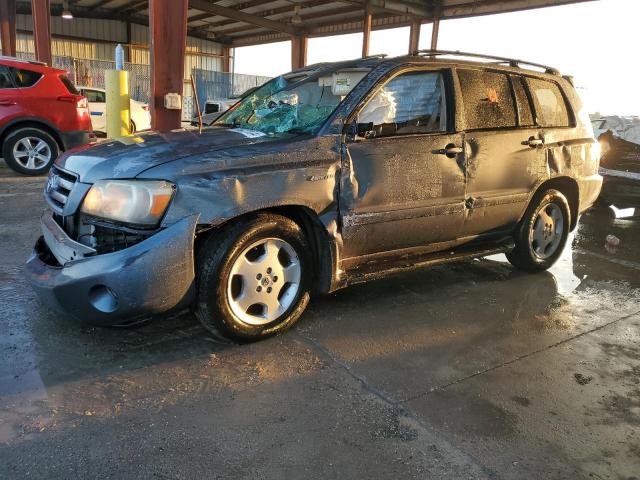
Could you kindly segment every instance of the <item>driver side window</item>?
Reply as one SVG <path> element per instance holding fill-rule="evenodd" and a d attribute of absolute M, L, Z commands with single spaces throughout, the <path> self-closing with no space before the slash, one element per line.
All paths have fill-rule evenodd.
<path fill-rule="evenodd" d="M 405 73 L 397 76 L 388 81 L 367 103 L 358 115 L 358 131 L 366 131 L 366 137 L 377 137 L 440 132 L 446 131 L 446 107 L 443 74 L 439 72 L 430 71 L 426 72 L 415 71 Z"/>

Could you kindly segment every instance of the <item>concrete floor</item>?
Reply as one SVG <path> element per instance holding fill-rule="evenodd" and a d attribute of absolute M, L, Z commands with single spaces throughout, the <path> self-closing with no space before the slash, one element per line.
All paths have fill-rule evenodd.
<path fill-rule="evenodd" d="M 43 179 L 14 178 L 2 164 L 0 174 L 0 478 L 404 478 L 562 478 L 640 478 L 640 218 L 613 219 L 606 208 L 585 215 L 570 247 L 551 272 L 528 276 L 512 269 L 503 257 L 469 261 L 350 288 L 314 301 L 298 326 L 281 336 L 251 345 L 224 345 L 212 341 L 190 314 L 175 315 L 135 329 L 103 329 L 80 326 L 41 307 L 20 272 L 37 236 Z M 622 240 L 616 251 L 604 249 L 605 236 L 612 232 Z"/>

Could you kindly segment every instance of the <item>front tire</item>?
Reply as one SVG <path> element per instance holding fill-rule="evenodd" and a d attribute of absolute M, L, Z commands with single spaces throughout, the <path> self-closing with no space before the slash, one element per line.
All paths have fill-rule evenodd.
<path fill-rule="evenodd" d="M 20 128 L 8 134 L 4 141 L 2 148 L 2 154 L 8 166 L 18 173 L 29 175 L 40 175 L 46 173 L 58 156 L 60 151 L 57 143 L 53 137 L 48 133 L 37 128 Z"/>
<path fill-rule="evenodd" d="M 550 189 L 535 195 L 517 229 L 515 236 L 515 248 L 507 254 L 508 261 L 516 267 L 526 271 L 541 271 L 550 268 L 557 260 L 565 247 L 568 236 L 571 217 L 567 199 L 562 193 L 554 189 Z"/>
<path fill-rule="evenodd" d="M 270 214 L 260 214 L 255 217 L 231 225 L 221 232 L 209 236 L 198 255 L 199 271 L 197 279 L 197 296 L 195 312 L 201 323 L 215 336 L 246 341 L 258 340 L 278 333 L 292 326 L 303 313 L 309 301 L 310 269 L 311 265 L 306 238 L 298 225 L 286 217 Z"/>

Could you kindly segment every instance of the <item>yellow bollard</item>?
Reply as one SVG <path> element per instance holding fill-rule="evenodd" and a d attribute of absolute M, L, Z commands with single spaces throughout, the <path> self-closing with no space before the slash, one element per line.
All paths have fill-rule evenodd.
<path fill-rule="evenodd" d="M 129 84 L 128 79 L 128 72 L 123 70 L 109 70 L 105 72 L 106 94 L 106 114 L 107 138 L 115 138 L 125 136 L 130 134 L 130 99 L 128 89 Z"/>

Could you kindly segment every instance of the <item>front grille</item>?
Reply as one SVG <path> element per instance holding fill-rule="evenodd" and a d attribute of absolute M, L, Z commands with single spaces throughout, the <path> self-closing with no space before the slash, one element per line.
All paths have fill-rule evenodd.
<path fill-rule="evenodd" d="M 64 171 L 56 167 L 52 167 L 45 187 L 45 197 L 52 208 L 56 213 L 62 214 L 67 201 L 77 179 L 74 175 Z"/>

